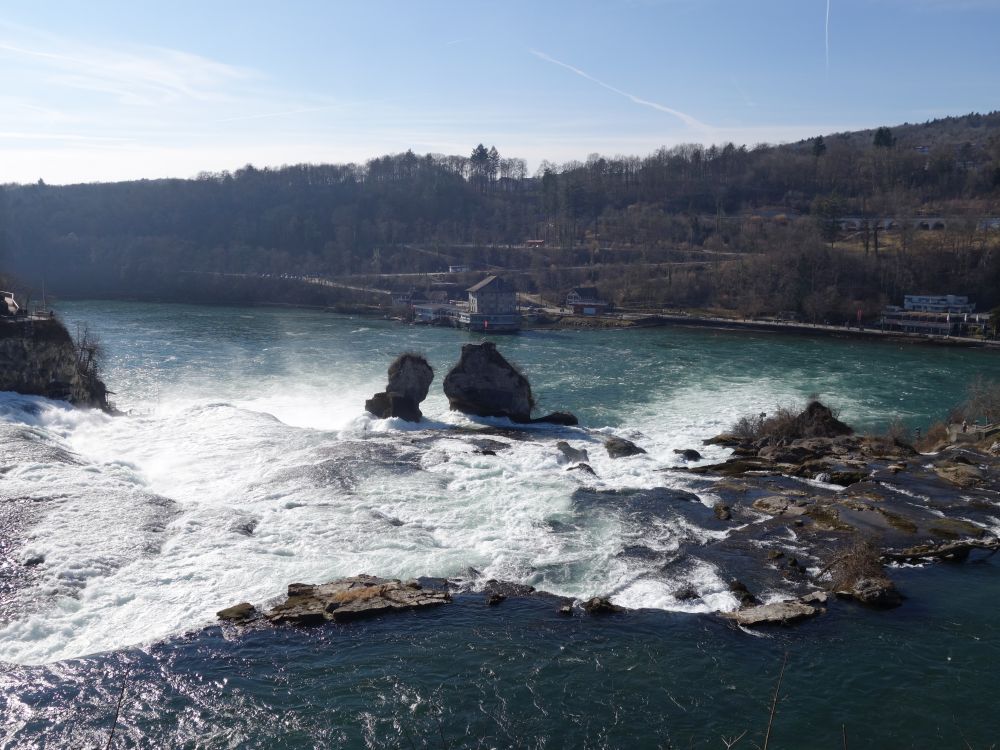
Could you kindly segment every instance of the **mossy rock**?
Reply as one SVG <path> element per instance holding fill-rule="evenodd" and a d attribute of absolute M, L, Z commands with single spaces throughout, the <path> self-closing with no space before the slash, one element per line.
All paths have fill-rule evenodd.
<path fill-rule="evenodd" d="M 813 506 L 806 511 L 806 515 L 811 518 L 814 524 L 818 527 L 825 530 L 840 531 L 851 531 L 855 529 L 852 526 L 843 522 L 834 506 L 826 504 L 822 504 Z"/>
<path fill-rule="evenodd" d="M 959 519 L 943 518 L 945 519 L 937 519 L 929 529 L 930 533 L 949 539 L 955 539 L 967 537 L 980 538 L 985 534 L 984 529 L 970 522 Z"/>
<path fill-rule="evenodd" d="M 919 526 L 911 520 L 901 515 L 881 507 L 875 508 L 885 519 L 892 528 L 898 531 L 911 534 L 917 533 Z"/>

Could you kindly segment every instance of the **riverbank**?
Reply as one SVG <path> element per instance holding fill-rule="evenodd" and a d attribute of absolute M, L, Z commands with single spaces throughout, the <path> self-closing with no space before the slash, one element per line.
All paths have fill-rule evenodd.
<path fill-rule="evenodd" d="M 817 337 L 854 338 L 947 346 L 970 347 L 1000 350 L 1000 340 L 988 340 L 972 338 L 888 331 L 873 327 L 841 326 L 757 319 L 741 319 L 678 313 L 646 315 L 625 314 L 618 317 L 608 316 L 599 317 L 564 315 L 545 318 L 528 324 L 525 328 L 561 328 L 578 330 L 620 328 L 624 329 L 674 326 L 723 330 L 741 332 L 788 334 Z"/>

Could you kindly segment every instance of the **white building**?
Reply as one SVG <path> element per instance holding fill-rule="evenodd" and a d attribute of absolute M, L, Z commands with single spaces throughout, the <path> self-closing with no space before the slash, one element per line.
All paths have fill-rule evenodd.
<path fill-rule="evenodd" d="M 975 303 L 969 303 L 967 296 L 951 295 L 905 295 L 903 309 L 907 311 L 917 312 L 974 313 Z"/>

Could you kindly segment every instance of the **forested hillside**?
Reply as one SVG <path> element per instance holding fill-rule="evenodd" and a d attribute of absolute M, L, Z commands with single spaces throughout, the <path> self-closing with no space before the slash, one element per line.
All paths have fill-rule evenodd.
<path fill-rule="evenodd" d="M 432 279 L 395 274 L 446 272 L 450 264 L 504 270 L 523 289 L 556 295 L 575 283 L 596 283 L 617 302 L 661 306 L 729 308 L 747 314 L 795 310 L 808 319 L 841 319 L 861 307 L 870 311 L 909 292 L 969 293 L 983 310 L 1000 304 L 1000 193 L 1000 112 L 821 137 L 786 146 L 678 146 L 642 157 L 592 156 L 584 163 L 544 164 L 529 178 L 524 162 L 480 145 L 467 157 L 404 153 L 371 160 L 363 165 L 304 165 L 200 175 L 196 178 L 64 186 L 8 185 L 0 193 L 0 241 L 4 267 L 32 287 L 68 296 L 100 295 L 189 299 L 226 298 L 229 288 L 244 302 L 279 295 L 292 301 L 299 292 L 266 281 L 285 274 L 315 276 L 343 284 L 324 288 L 320 297 L 334 298 L 348 287 L 394 289 L 426 285 Z"/>

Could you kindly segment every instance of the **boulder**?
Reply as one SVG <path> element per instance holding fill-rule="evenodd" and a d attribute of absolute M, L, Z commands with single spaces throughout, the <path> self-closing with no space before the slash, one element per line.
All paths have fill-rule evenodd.
<path fill-rule="evenodd" d="M 589 456 L 586 449 L 576 449 L 570 446 L 568 442 L 564 441 L 558 441 L 554 446 L 559 450 L 566 461 L 572 463 L 579 463 L 589 461 Z"/>
<path fill-rule="evenodd" d="M 366 575 L 361 575 L 317 585 L 294 583 L 289 585 L 286 601 L 269 610 L 264 617 L 272 623 L 287 623 L 299 625 L 319 624 L 328 621 L 344 622 L 362 617 L 439 605 L 449 602 L 451 598 L 448 592 L 424 589 L 417 581 L 403 582 L 397 579 L 384 579 Z"/>
<path fill-rule="evenodd" d="M 626 457 L 639 454 L 646 454 L 645 450 L 626 439 L 618 437 L 610 437 L 603 443 L 610 458 L 616 458 Z"/>
<path fill-rule="evenodd" d="M 817 615 L 824 610 L 802 601 L 794 600 L 750 607 L 726 614 L 724 616 L 736 621 L 740 625 L 749 627 L 762 625 L 785 624 Z"/>
<path fill-rule="evenodd" d="M 566 471 L 571 471 L 578 470 L 596 477 L 596 471 L 587 463 L 580 463 L 575 465 L 574 465 L 567 468 Z"/>
<path fill-rule="evenodd" d="M 713 511 L 716 517 L 717 518 L 722 521 L 727 521 L 731 520 L 731 509 L 729 505 L 721 502 L 716 502 L 713 507 Z"/>
<path fill-rule="evenodd" d="M 583 608 L 587 613 L 592 615 L 597 614 L 605 614 L 623 612 L 625 609 L 614 604 L 607 597 L 594 597 L 583 603 Z"/>
<path fill-rule="evenodd" d="M 236 622 L 246 621 L 252 619 L 258 615 L 258 612 L 254 606 L 248 602 L 245 602 L 226 608 L 217 612 L 217 616 L 220 620 Z"/>
<path fill-rule="evenodd" d="M 491 417 L 506 417 L 516 422 L 526 423 L 531 421 L 531 411 L 535 404 L 529 381 L 497 351 L 496 345 L 491 342 L 463 345 L 460 360 L 445 377 L 443 385 L 451 409 L 476 416 Z"/>
<path fill-rule="evenodd" d="M 396 358 L 390 365 L 388 373 L 388 383 L 385 391 L 376 394 L 365 402 L 365 410 L 381 419 L 394 417 L 413 422 L 421 422 L 422 414 L 418 406 L 426 397 L 430 385 L 433 379 L 433 370 L 422 356 L 410 353 L 405 353 Z"/>
<path fill-rule="evenodd" d="M 684 461 L 696 461 L 702 459 L 702 455 L 697 450 L 691 449 L 675 449 L 674 453 L 681 456 Z"/>

